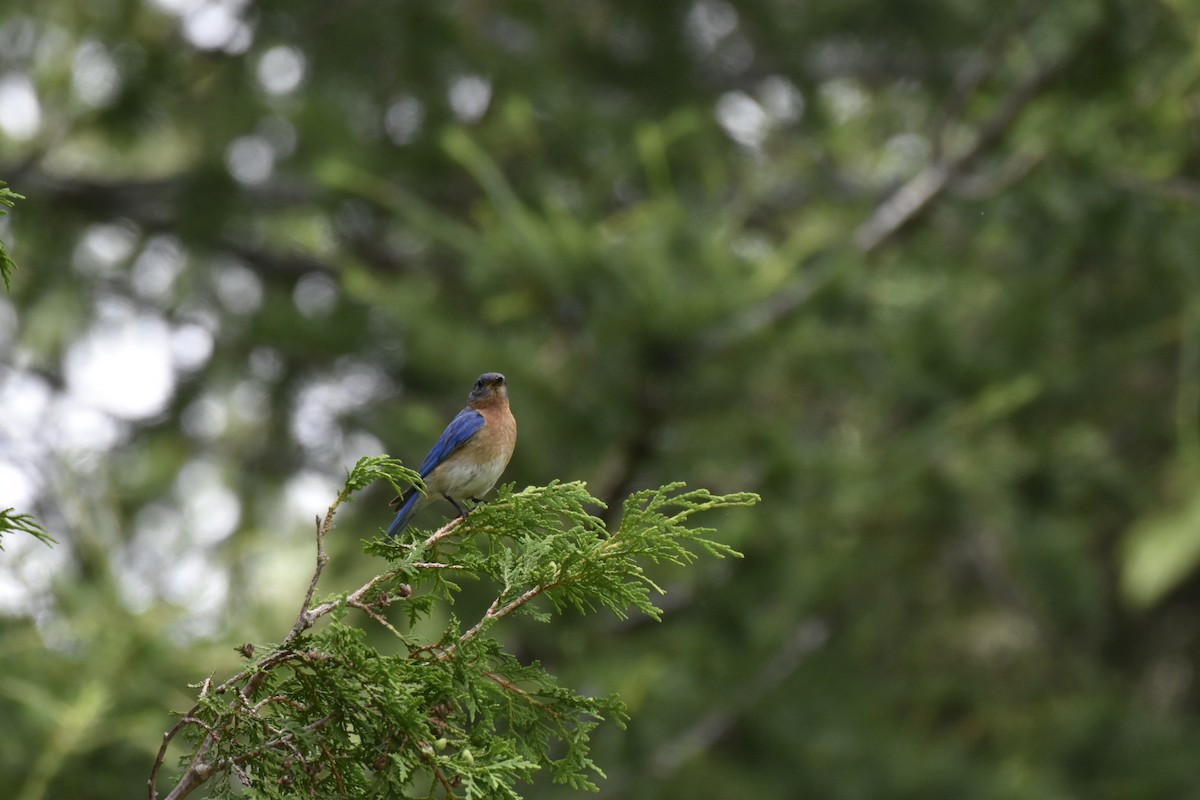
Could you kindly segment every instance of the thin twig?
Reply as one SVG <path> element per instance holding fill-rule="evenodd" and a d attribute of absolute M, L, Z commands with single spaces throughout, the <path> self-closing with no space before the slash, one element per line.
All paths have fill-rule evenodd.
<path fill-rule="evenodd" d="M 508 680 L 498 673 L 489 671 L 483 674 L 506 690 L 518 695 L 531 704 L 537 706 L 544 707 L 545 703 L 532 695 L 527 691 Z"/>
<path fill-rule="evenodd" d="M 319 745 L 328 762 L 330 771 L 333 775 L 337 783 L 340 796 L 347 797 L 347 791 L 344 779 L 337 767 L 336 758 L 322 740 Z"/>
<path fill-rule="evenodd" d="M 157 799 L 157 780 L 158 774 L 165 760 L 166 753 L 170 743 L 175 737 L 190 722 L 193 715 L 199 710 L 200 706 L 197 704 L 184 716 L 179 719 L 168 731 L 163 734 L 163 738 L 151 771 L 148 782 L 149 795 L 151 800 Z"/>
<path fill-rule="evenodd" d="M 382 626 L 398 637 L 401 636 L 400 632 L 387 620 L 367 605 L 359 602 L 348 602 L 347 605 L 357 608 L 380 624 Z"/>
<path fill-rule="evenodd" d="M 263 743 L 253 750 L 227 759 L 228 765 L 243 764 L 255 757 L 260 752 L 270 749 L 277 749 L 281 747 L 291 747 L 296 755 L 303 760 L 303 755 L 294 746 L 295 733 L 288 732 Z M 336 712 L 332 712 L 300 729 L 306 733 L 310 733 L 326 726 L 337 717 Z"/>
<path fill-rule="evenodd" d="M 344 497 L 340 493 L 338 499 L 329 507 L 324 522 L 317 517 L 316 546 L 317 544 L 316 567 L 307 589 L 301 609 L 293 626 L 284 640 L 284 644 L 288 644 L 312 624 L 309 612 L 315 590 L 328 560 L 324 544 L 325 537 L 332 527 L 334 511 Z"/>
<path fill-rule="evenodd" d="M 560 585 L 563 581 L 560 580 L 532 587 L 521 595 L 503 606 L 499 605 L 501 597 L 497 595 L 481 619 L 473 626 L 461 635 L 458 642 L 448 645 L 438 659 L 444 661 L 451 657 L 458 648 L 474 638 L 490 623 L 506 616 L 545 592 Z"/>
<path fill-rule="evenodd" d="M 334 515 L 338 506 L 346 498 L 343 491 L 328 509 L 324 519 L 316 518 L 316 566 L 297 620 L 281 645 L 281 649 L 260 662 L 260 671 L 250 676 L 235 702 L 247 704 L 254 691 L 265 681 L 269 668 L 293 655 L 286 648 L 303 630 L 312 624 L 309 615 L 309 609 L 316 586 L 328 561 L 323 541 L 333 526 Z M 199 746 L 182 778 L 167 796 L 167 800 L 181 800 L 209 779 L 212 773 L 214 764 L 204 761 L 204 757 L 219 737 L 217 731 L 209 730 Z M 149 784 L 149 800 L 157 800 L 157 776 L 163 762 L 168 744 L 183 727 L 178 725 L 166 735 L 153 767 Z M 219 686 L 218 691 L 232 685 L 232 679 Z M 244 670 L 238 674 L 244 677 L 250 673 Z M 189 715 L 199 709 L 198 705 Z"/>
<path fill-rule="evenodd" d="M 461 516 L 451 520 L 442 527 L 427 538 L 422 548 L 427 550 L 438 542 L 446 537 L 467 519 Z"/>
<path fill-rule="evenodd" d="M 307 706 L 291 698 L 281 695 L 271 695 L 261 700 L 253 706 L 248 709 L 252 714 L 257 715 L 266 704 L 273 703 L 285 703 L 301 711 L 308 711 Z"/>

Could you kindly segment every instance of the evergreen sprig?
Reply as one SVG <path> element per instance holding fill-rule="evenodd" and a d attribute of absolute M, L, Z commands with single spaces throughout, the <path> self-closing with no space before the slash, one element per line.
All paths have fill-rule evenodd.
<path fill-rule="evenodd" d="M 47 545 L 58 543 L 29 514 L 15 513 L 13 507 L 0 511 L 0 550 L 3 550 L 2 539 L 4 534 L 14 531 L 29 533 Z M 0 239 L 0 276 L 7 291 L 11 291 L 11 275 L 17 266 L 9 254 L 4 242 Z M 17 200 L 24 200 L 24 196 L 17 193 L 8 188 L 6 182 L 0 180 L 0 217 L 8 214 L 5 207 L 12 208 Z"/>
<path fill-rule="evenodd" d="M 11 291 L 11 275 L 17 266 L 8 253 L 5 243 L 0 239 L 0 275 L 7 291 Z M 23 195 L 17 193 L 8 188 L 6 182 L 0 180 L 0 217 L 8 213 L 4 207 L 12 208 L 16 201 L 25 199 Z"/>
<path fill-rule="evenodd" d="M 586 612 L 603 607 L 622 617 L 631 609 L 659 618 L 650 592 L 663 592 L 644 572 L 645 563 L 690 564 L 700 550 L 719 557 L 739 554 L 709 537 L 714 530 L 685 525 L 694 513 L 757 502 L 755 494 L 715 495 L 674 484 L 630 496 L 614 533 L 592 512 L 604 507 L 579 481 L 523 489 L 503 486 L 491 502 L 427 535 L 410 528 L 401 542 L 378 538 L 367 542 L 366 551 L 387 559 L 390 568 L 356 590 L 315 603 L 313 595 L 327 560 L 324 543 L 339 505 L 376 480 L 385 480 L 397 491 L 420 484 L 419 476 L 388 457 L 360 459 L 325 516 L 317 521 L 317 565 L 296 622 L 281 643 L 241 647 L 250 664 L 220 685 L 202 683 L 198 703 L 166 734 L 150 778 L 150 800 L 158 798 L 157 781 L 169 744 L 179 735 L 191 743 L 181 778 L 166 798 L 183 798 L 213 778 L 211 796 L 273 798 L 299 796 L 519 798 L 518 787 L 543 769 L 558 783 L 592 791 L 603 774 L 590 755 L 590 734 L 604 719 L 625 725 L 626 709 L 617 697 L 588 697 L 561 685 L 537 663 L 523 664 L 490 635 L 492 627 L 509 614 L 524 613 L 545 621 L 569 606 Z M 479 619 L 467 628 L 453 615 L 437 637 L 420 637 L 412 626 L 442 603 L 454 600 L 464 576 L 495 586 L 495 597 Z M 396 645 L 386 651 L 367 642 L 366 630 L 347 621 L 353 613 L 390 634 Z M 388 609 L 399 604 L 404 622 L 388 620 Z M 324 615 L 330 622 L 317 630 L 312 627 Z"/>
<path fill-rule="evenodd" d="M 0 550 L 3 550 L 3 535 L 15 531 L 30 534 L 47 545 L 51 545 L 58 542 L 38 523 L 28 514 L 15 512 L 14 508 L 0 509 Z"/>

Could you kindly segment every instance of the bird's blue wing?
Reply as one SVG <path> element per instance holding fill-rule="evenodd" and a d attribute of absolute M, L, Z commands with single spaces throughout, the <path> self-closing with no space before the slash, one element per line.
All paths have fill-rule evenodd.
<path fill-rule="evenodd" d="M 411 518 L 417 512 L 422 496 L 420 492 L 413 490 L 404 503 L 399 509 L 397 514 L 386 533 L 388 537 L 395 538 L 408 524 Z"/>
<path fill-rule="evenodd" d="M 426 477 L 451 454 L 462 446 L 484 426 L 485 421 L 483 415 L 478 411 L 469 407 L 463 409 L 447 426 L 422 463 L 419 471 L 422 478 Z"/>

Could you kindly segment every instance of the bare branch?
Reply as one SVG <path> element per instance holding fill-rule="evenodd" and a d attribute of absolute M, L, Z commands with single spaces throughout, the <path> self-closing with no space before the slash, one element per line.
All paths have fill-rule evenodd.
<path fill-rule="evenodd" d="M 506 616 L 545 592 L 561 584 L 561 580 L 533 587 L 503 606 L 499 606 L 500 596 L 495 598 L 484 615 L 476 624 L 461 635 L 457 644 L 450 644 L 439 656 L 439 660 L 445 660 L 452 656 L 457 648 L 473 639 L 490 623 Z"/>

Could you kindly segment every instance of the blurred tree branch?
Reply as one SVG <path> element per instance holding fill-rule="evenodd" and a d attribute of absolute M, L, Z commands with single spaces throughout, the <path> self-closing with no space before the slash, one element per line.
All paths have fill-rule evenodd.
<path fill-rule="evenodd" d="M 992 115 L 977 131 L 971 143 L 959 153 L 945 155 L 920 171 L 882 202 L 855 231 L 854 242 L 861 252 L 870 253 L 881 247 L 930 206 L 952 180 L 958 177 L 968 166 L 1001 141 L 1018 119 L 1022 111 L 1063 72 L 1071 56 L 1064 56 L 1060 60 L 1038 68 L 1006 96 Z"/>
<path fill-rule="evenodd" d="M 1193 205 L 1200 205 L 1200 181 L 1181 177 L 1176 177 L 1158 180 L 1145 178 L 1140 176 L 1125 174 L 1120 177 L 1120 185 L 1131 191 L 1162 199 L 1181 202 Z"/>
<path fill-rule="evenodd" d="M 650 772 L 657 779 L 667 779 L 691 759 L 711 748 L 727 731 L 753 711 L 754 707 L 760 703 L 798 669 L 805 659 L 823 646 L 830 636 L 829 624 L 821 619 L 813 618 L 804 620 L 793 628 L 776 649 L 746 681 L 728 693 L 729 699 L 718 705 L 692 725 L 659 746 L 650 757 Z"/>
<path fill-rule="evenodd" d="M 947 128 L 961 119 L 970 100 L 984 84 L 1002 65 L 1015 37 L 1028 29 L 1037 19 L 1045 4 L 1039 0 L 1026 0 L 1020 4 L 1010 20 L 1001 25 L 998 29 L 980 49 L 979 53 L 961 70 L 957 73 L 949 97 L 937 110 L 932 126 L 932 157 L 935 162 L 943 162 Z"/>

